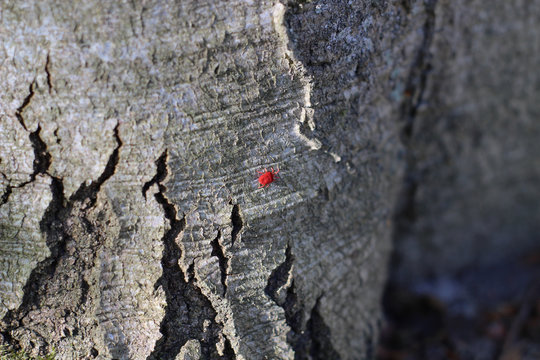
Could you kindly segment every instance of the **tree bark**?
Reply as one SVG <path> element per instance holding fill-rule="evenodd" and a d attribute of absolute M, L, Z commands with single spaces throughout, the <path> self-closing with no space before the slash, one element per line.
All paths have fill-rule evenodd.
<path fill-rule="evenodd" d="M 483 1 L 439 0 L 430 10 L 431 20 L 426 23 L 428 37 L 417 61 L 420 65 L 414 93 L 416 100 L 404 108 L 403 119 L 408 126 L 402 138 L 407 149 L 407 165 L 405 185 L 397 218 L 394 280 L 404 286 L 422 279 L 462 273 L 471 267 L 489 266 L 538 248 L 538 234 L 540 230 L 540 141 L 540 104 L 537 100 L 540 94 L 540 47 L 540 4 L 526 1 L 509 2 L 502 0 L 487 3 Z"/>
<path fill-rule="evenodd" d="M 2 90 L 0 97 L 0 162 L 2 198 L 0 204 L 0 328 L 4 342 L 37 354 L 56 348 L 59 359 L 97 358 L 102 359 L 355 359 L 372 357 L 380 318 L 380 299 L 390 247 L 391 219 L 405 164 L 399 139 L 402 105 L 411 97 L 406 86 L 420 66 L 415 61 L 430 33 L 430 1 L 330 1 L 312 2 L 245 1 L 69 2 L 47 1 L 2 3 L 0 22 Z M 279 179 L 266 188 L 257 190 L 257 169 L 280 168 Z"/>

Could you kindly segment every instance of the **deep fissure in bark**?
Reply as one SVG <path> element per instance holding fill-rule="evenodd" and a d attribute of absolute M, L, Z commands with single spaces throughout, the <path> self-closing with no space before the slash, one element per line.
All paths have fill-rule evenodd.
<path fill-rule="evenodd" d="M 293 257 L 291 253 L 291 249 L 289 244 L 287 244 L 286 251 L 286 256 L 285 261 L 273 270 L 267 282 L 265 289 L 265 293 L 280 306 L 284 305 L 283 304 L 278 297 L 278 290 L 283 287 L 286 283 L 290 275 L 292 269 L 293 261 Z"/>
<path fill-rule="evenodd" d="M 50 166 L 51 162 L 51 155 L 48 153 L 46 144 L 43 141 L 40 136 L 41 127 L 39 125 L 36 131 L 30 133 L 29 137 L 32 143 L 34 151 L 33 172 L 30 176 L 30 180 L 26 181 L 22 183 L 17 186 L 8 185 L 0 201 L 0 206 L 6 204 L 13 190 L 13 189 L 22 188 L 27 185 L 33 182 L 38 174 L 47 174 L 47 171 Z"/>
<path fill-rule="evenodd" d="M 1 333 L 7 343 L 17 349 L 19 348 L 19 344 L 15 342 L 11 335 L 12 331 L 21 326 L 21 322 L 28 314 L 32 310 L 38 307 L 40 300 L 45 293 L 44 288 L 54 273 L 58 259 L 64 252 L 65 248 L 66 236 L 59 222 L 61 218 L 60 214 L 64 208 L 65 199 L 63 193 L 63 183 L 59 178 L 52 177 L 51 185 L 52 199 L 48 206 L 40 223 L 40 230 L 46 234 L 46 242 L 50 252 L 50 256 L 38 263 L 31 273 L 23 289 L 23 298 L 21 303 L 18 308 L 7 312 L 2 320 L 2 322 L 5 327 Z"/>
<path fill-rule="evenodd" d="M 40 136 L 41 127 L 42 126 L 38 125 L 37 129 L 29 134 L 29 138 L 32 143 L 34 149 L 34 153 L 35 157 L 33 163 L 33 171 L 30 182 L 33 182 L 38 174 L 45 174 L 50 166 L 51 162 L 51 155 L 48 153 L 47 146 Z"/>
<path fill-rule="evenodd" d="M 5 326 L 1 333 L 8 343 L 16 348 L 20 347 L 11 336 L 11 332 L 21 326 L 21 321 L 28 315 L 30 311 L 38 309 L 43 299 L 48 297 L 48 286 L 57 285 L 62 282 L 57 273 L 57 269 L 60 263 L 65 257 L 67 244 L 73 238 L 68 224 L 68 219 L 73 216 L 81 219 L 82 223 L 91 224 L 86 227 L 88 234 L 93 233 L 93 227 L 84 212 L 94 205 L 99 191 L 104 182 L 108 180 L 114 173 L 119 160 L 119 150 L 122 144 L 119 137 L 117 124 L 115 131 L 117 145 L 110 156 L 103 173 L 88 188 L 84 182 L 69 200 L 65 199 L 62 179 L 48 174 L 52 180 L 50 186 L 52 198 L 40 222 L 40 231 L 46 235 L 46 243 L 51 255 L 38 263 L 31 273 L 23 289 L 23 300 L 18 308 L 7 312 L 2 321 Z M 30 134 L 35 151 L 34 170 L 33 180 L 38 173 L 46 174 L 51 162 L 51 157 L 44 142 L 39 135 L 41 129 L 39 125 L 38 129 Z M 76 262 L 77 269 L 74 269 L 73 273 L 79 274 L 81 286 L 80 305 L 86 302 L 89 289 L 89 285 L 82 277 L 82 272 L 86 267 L 91 266 L 91 258 L 86 261 Z M 76 204 L 81 204 L 87 199 L 91 202 L 77 215 L 73 214 Z M 28 96 L 26 101 L 20 109 L 27 105 L 32 96 Z M 40 347 L 40 352 L 44 353 L 46 349 Z M 43 344 L 47 343 L 46 339 L 41 338 Z M 101 241 L 97 236 L 96 242 Z"/>
<path fill-rule="evenodd" d="M 303 309 L 298 300 L 293 279 L 291 285 L 287 288 L 285 297 L 279 295 L 279 291 L 286 291 L 283 288 L 287 283 L 291 274 L 294 258 L 292 254 L 290 244 L 287 244 L 284 262 L 274 269 L 268 279 L 265 289 L 265 293 L 279 306 L 283 308 L 285 315 L 285 319 L 287 324 L 291 329 L 287 335 L 287 341 L 291 346 L 295 352 L 295 357 L 298 356 L 299 348 L 299 336 L 302 331 Z"/>
<path fill-rule="evenodd" d="M 299 300 L 294 281 L 293 279 L 290 287 L 287 290 L 285 300 L 281 306 L 284 310 L 287 324 L 291 329 L 287 335 L 287 341 L 291 346 L 295 353 L 295 359 L 302 359 L 307 354 L 302 335 L 303 328 L 302 325 L 304 321 L 304 306 Z"/>
<path fill-rule="evenodd" d="M 430 56 L 430 47 L 433 40 L 435 24 L 435 14 L 436 0 L 425 1 L 426 20 L 423 26 L 423 40 L 409 74 L 405 90 L 406 96 L 401 108 L 401 117 L 404 124 L 402 132 L 402 141 L 409 141 L 412 134 L 414 122 L 417 110 L 422 101 L 427 81 L 428 75 L 431 69 Z"/>
<path fill-rule="evenodd" d="M 425 4 L 426 19 L 423 28 L 424 37 L 414 62 L 409 73 L 405 92 L 406 96 L 401 107 L 401 118 L 402 125 L 401 140 L 406 148 L 406 164 L 405 175 L 402 187 L 397 204 L 394 217 L 395 222 L 395 227 L 394 234 L 402 234 L 406 233 L 416 217 L 415 200 L 416 193 L 421 179 L 421 175 L 416 165 L 416 160 L 410 150 L 416 115 L 423 98 L 429 72 L 431 71 L 430 54 L 430 47 L 433 40 L 435 24 L 435 9 L 437 2 L 436 0 L 427 0 Z"/>
<path fill-rule="evenodd" d="M 232 209 L 231 216 L 232 229 L 231 236 L 231 246 L 234 246 L 234 244 L 239 234 L 243 227 L 243 223 L 242 218 L 240 214 L 240 209 L 238 204 L 234 204 Z"/>
<path fill-rule="evenodd" d="M 309 352 L 312 360 L 322 360 L 333 359 L 337 360 L 341 359 L 340 355 L 334 348 L 331 341 L 331 333 L 330 329 L 325 322 L 319 311 L 320 301 L 321 297 L 319 297 L 311 312 L 310 317 L 306 326 L 306 330 L 302 336 L 308 338 L 309 338 L 310 347 Z"/>
<path fill-rule="evenodd" d="M 340 359 L 339 353 L 333 347 L 331 340 L 330 328 L 326 324 L 319 311 L 320 297 L 318 299 L 305 326 L 302 325 L 304 321 L 303 307 L 299 300 L 293 279 L 290 286 L 286 290 L 285 296 L 279 296 L 279 290 L 284 291 L 284 287 L 290 279 L 294 258 L 289 243 L 286 248 L 286 254 L 284 262 L 282 263 L 272 271 L 265 288 L 265 292 L 276 304 L 284 309 L 286 323 L 291 329 L 287 335 L 287 340 L 295 352 L 295 359 L 305 360 L 306 359 L 313 359 L 317 360 L 321 359 Z"/>
<path fill-rule="evenodd" d="M 190 281 L 195 279 L 195 260 L 192 260 L 192 261 L 187 270 L 187 277 Z"/>
<path fill-rule="evenodd" d="M 225 296 L 227 291 L 227 283 L 226 285 L 228 267 L 229 259 L 225 255 L 224 250 L 220 242 L 221 236 L 221 232 L 222 231 L 218 230 L 217 236 L 211 243 L 212 249 L 211 256 L 215 256 L 218 258 L 221 276 L 221 283 L 223 287 L 223 292 L 222 296 Z"/>
<path fill-rule="evenodd" d="M 81 289 L 80 304 L 86 304 L 88 298 L 88 294 L 90 289 L 90 284 L 84 279 L 82 279 L 81 284 Z"/>
<path fill-rule="evenodd" d="M 159 184 L 159 192 L 155 194 L 156 201 L 162 206 L 165 216 L 168 220 L 171 228 L 166 232 L 162 240 L 164 245 L 163 255 L 161 260 L 163 271 L 162 275 L 156 284 L 156 287 L 162 286 L 165 293 L 167 305 L 165 311 L 165 315 L 160 326 L 162 337 L 157 343 L 149 359 L 174 359 L 189 338 L 186 337 L 182 328 L 181 323 L 177 324 L 178 320 L 184 316 L 183 311 L 187 310 L 188 305 L 183 303 L 187 285 L 184 280 L 184 275 L 178 263 L 181 256 L 181 251 L 179 247 L 176 243 L 176 237 L 185 229 L 185 218 L 178 219 L 176 210 L 163 193 L 165 189 L 163 185 Z"/>
<path fill-rule="evenodd" d="M 179 218 L 175 207 L 165 195 L 166 187 L 161 183 L 166 177 L 168 172 L 167 165 L 167 149 L 156 162 L 157 168 L 155 177 L 143 186 L 143 195 L 152 184 L 157 184 L 159 191 L 154 195 L 157 201 L 162 207 L 166 218 L 169 222 L 170 228 L 164 235 L 162 239 L 164 247 L 161 261 L 163 272 L 161 277 L 156 281 L 155 288 L 162 287 L 165 293 L 166 301 L 165 315 L 160 325 L 160 331 L 162 336 L 156 343 L 153 350 L 147 359 L 171 360 L 175 359 L 184 344 L 191 339 L 198 339 L 201 344 L 201 352 L 204 358 L 215 358 L 219 356 L 217 352 L 218 335 L 222 328 L 215 321 L 216 313 L 210 301 L 195 284 L 194 267 L 189 266 L 194 275 L 189 275 L 189 281 L 185 281 L 184 273 L 179 265 L 181 250 L 176 241 L 185 228 L 185 217 Z M 205 323 L 208 319 L 210 325 L 205 327 Z"/>
<path fill-rule="evenodd" d="M 222 359 L 225 360 L 234 360 L 236 359 L 236 355 L 228 338 L 225 338 L 225 341 L 223 355 Z"/>
<path fill-rule="evenodd" d="M 38 174 L 45 174 L 50 166 L 51 162 L 51 155 L 48 153 L 46 144 L 40 137 L 41 126 L 38 124 L 36 131 L 29 133 L 29 138 L 32 144 L 34 151 L 33 171 L 30 176 L 30 180 L 22 183 L 17 186 L 8 185 L 0 201 L 0 206 L 8 202 L 10 196 L 14 188 L 21 188 L 34 181 Z M 33 81 L 29 86 L 29 92 L 20 107 L 16 111 L 15 115 L 22 127 L 28 132 L 24 118 L 22 114 L 24 110 L 29 104 L 35 93 L 33 88 L 35 81 Z"/>
<path fill-rule="evenodd" d="M 5 190 L 0 201 L 0 206 L 4 205 L 9 199 L 10 194 L 11 196 L 12 190 L 12 186 L 8 185 Z"/>

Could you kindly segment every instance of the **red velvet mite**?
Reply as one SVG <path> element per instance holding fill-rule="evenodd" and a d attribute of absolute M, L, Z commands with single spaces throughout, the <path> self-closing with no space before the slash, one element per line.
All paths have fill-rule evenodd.
<path fill-rule="evenodd" d="M 269 184 L 273 182 L 273 181 L 279 177 L 275 176 L 280 170 L 275 171 L 272 166 L 271 170 L 273 171 L 268 171 L 265 167 L 264 172 L 258 171 L 257 171 L 260 175 L 257 181 L 261 184 L 258 188 L 269 186 Z"/>

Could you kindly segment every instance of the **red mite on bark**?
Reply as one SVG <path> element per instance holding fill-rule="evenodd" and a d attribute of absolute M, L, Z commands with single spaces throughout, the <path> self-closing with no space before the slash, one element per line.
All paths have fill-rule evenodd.
<path fill-rule="evenodd" d="M 279 179 L 276 175 L 280 170 L 275 171 L 272 166 L 271 170 L 273 171 L 268 171 L 265 167 L 264 172 L 258 171 L 257 171 L 260 175 L 257 181 L 261 184 L 258 188 L 266 187 L 276 179 Z"/>

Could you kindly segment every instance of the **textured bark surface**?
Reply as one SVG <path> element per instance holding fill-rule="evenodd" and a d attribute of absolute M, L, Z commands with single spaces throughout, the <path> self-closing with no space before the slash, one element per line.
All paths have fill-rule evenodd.
<path fill-rule="evenodd" d="M 488 3 L 481 1 L 439 1 L 433 3 L 424 49 L 417 61 L 419 70 L 411 93 L 414 99 L 403 111 L 403 118 L 407 126 L 403 138 L 408 151 L 408 167 L 396 234 L 397 267 L 394 272 L 396 281 L 407 283 L 416 279 L 458 272 L 470 266 L 481 266 L 523 253 L 538 246 L 540 227 L 540 109 L 540 6 L 539 2 L 498 0 Z"/>
<path fill-rule="evenodd" d="M 371 357 L 378 327 L 380 300 L 390 246 L 391 218 L 405 163 L 399 139 L 403 107 L 412 104 L 410 86 L 424 77 L 422 55 L 433 35 L 434 8 L 430 1 L 346 1 L 292 2 L 264 1 L 100 2 L 89 0 L 4 3 L 0 15 L 0 67 L 2 90 L 0 97 L 0 162 L 2 198 L 0 204 L 0 329 L 4 341 L 36 353 L 55 347 L 60 358 L 171 359 L 205 358 L 242 359 L 354 359 Z M 281 180 L 257 191 L 256 169 L 279 165 Z"/>

